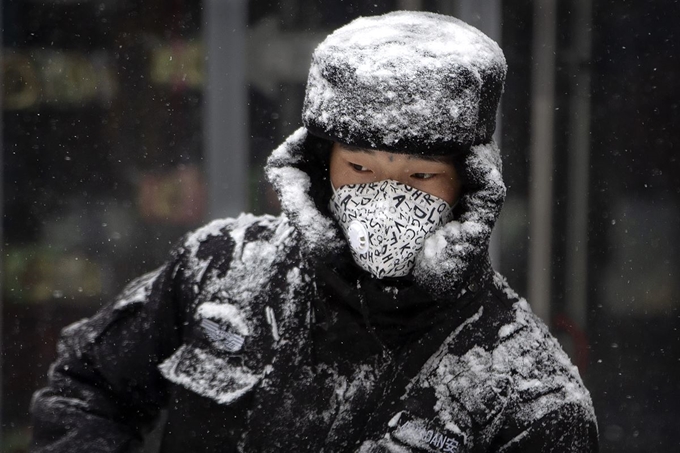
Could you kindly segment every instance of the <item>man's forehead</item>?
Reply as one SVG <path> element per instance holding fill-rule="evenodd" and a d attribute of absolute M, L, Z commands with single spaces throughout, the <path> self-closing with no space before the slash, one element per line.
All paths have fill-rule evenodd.
<path fill-rule="evenodd" d="M 377 150 L 369 148 L 364 148 L 356 146 L 337 143 L 340 147 L 348 151 L 368 154 L 371 155 L 376 155 L 379 153 L 386 154 L 390 162 L 393 162 L 396 156 L 404 156 L 409 160 L 423 160 L 427 161 L 449 163 L 453 161 L 452 157 L 448 156 L 419 154 L 412 154 L 407 152 L 401 153 L 390 151 Z"/>

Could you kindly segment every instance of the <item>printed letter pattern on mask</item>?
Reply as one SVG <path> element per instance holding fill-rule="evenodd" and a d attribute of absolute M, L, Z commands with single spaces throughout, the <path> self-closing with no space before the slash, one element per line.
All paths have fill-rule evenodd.
<path fill-rule="evenodd" d="M 373 183 L 345 185 L 335 190 L 329 205 L 331 211 L 340 225 L 349 243 L 352 255 L 357 264 L 377 278 L 405 276 L 410 272 L 426 238 L 452 218 L 452 207 L 440 198 L 393 180 L 385 180 Z"/>

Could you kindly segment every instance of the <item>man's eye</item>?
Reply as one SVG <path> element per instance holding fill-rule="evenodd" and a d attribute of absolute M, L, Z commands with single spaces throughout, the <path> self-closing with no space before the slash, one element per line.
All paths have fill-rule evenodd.
<path fill-rule="evenodd" d="M 351 163 L 350 161 L 350 165 L 355 171 L 360 172 L 369 172 L 370 170 L 366 167 L 363 166 L 359 164 Z"/>
<path fill-rule="evenodd" d="M 411 175 L 413 178 L 421 180 L 426 180 L 431 178 L 435 176 L 435 173 L 415 173 Z"/>

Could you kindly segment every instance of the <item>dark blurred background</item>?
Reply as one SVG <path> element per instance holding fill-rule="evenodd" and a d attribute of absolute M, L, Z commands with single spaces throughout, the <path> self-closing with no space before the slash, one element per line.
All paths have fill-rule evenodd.
<path fill-rule="evenodd" d="M 503 152 L 508 198 L 492 244 L 494 264 L 547 322 L 578 366 L 592 395 L 599 421 L 602 452 L 680 452 L 680 252 L 680 203 L 678 41 L 679 1 L 581 0 L 510 1 L 490 0 L 169 0 L 2 0 L 2 5 L 1 256 L 1 452 L 25 452 L 30 434 L 29 404 L 32 392 L 44 384 L 61 328 L 93 313 L 133 277 L 158 266 L 179 236 L 215 217 L 247 211 L 277 213 L 277 203 L 261 172 L 269 152 L 300 125 L 300 111 L 311 50 L 328 32 L 354 18 L 399 9 L 418 9 L 456 15 L 481 29 L 501 43 L 510 68 L 496 137 Z"/>

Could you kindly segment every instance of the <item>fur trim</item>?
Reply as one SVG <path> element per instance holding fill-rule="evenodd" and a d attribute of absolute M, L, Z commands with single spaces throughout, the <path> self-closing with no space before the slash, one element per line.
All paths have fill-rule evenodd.
<path fill-rule="evenodd" d="M 500 151 L 494 141 L 490 143 L 473 147 L 464 160 L 465 192 L 460 202 L 460 213 L 457 219 L 445 225 L 426 240 L 422 251 L 416 259 L 416 263 L 412 273 L 416 281 L 431 292 L 434 297 L 439 298 L 455 295 L 466 289 L 469 282 L 477 281 L 490 267 L 488 250 L 491 233 L 502 207 L 506 193 L 506 188 L 502 179 Z"/>
<path fill-rule="evenodd" d="M 284 143 L 274 150 L 268 160 L 265 172 L 268 179 L 274 187 L 278 194 L 283 212 L 294 226 L 302 238 L 302 250 L 316 259 L 339 253 L 346 247 L 346 242 L 334 220 L 322 214 L 312 197 L 313 190 L 310 175 L 303 168 L 310 153 L 316 151 L 307 149 L 308 132 L 303 126 L 289 136 Z M 322 168 L 314 170 L 321 172 Z"/>

